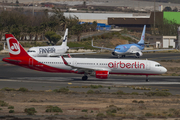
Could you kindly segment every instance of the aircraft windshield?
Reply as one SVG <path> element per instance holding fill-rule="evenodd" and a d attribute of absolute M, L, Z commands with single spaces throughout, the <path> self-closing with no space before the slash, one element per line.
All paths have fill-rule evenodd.
<path fill-rule="evenodd" d="M 115 48 L 115 50 L 120 50 L 120 48 Z"/>
<path fill-rule="evenodd" d="M 162 66 L 159 64 L 154 65 L 157 67 L 158 67 Z"/>

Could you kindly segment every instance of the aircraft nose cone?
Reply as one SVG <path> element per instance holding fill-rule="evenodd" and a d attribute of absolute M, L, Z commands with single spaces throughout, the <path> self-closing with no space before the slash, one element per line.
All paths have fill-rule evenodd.
<path fill-rule="evenodd" d="M 165 73 L 167 72 L 167 69 L 164 67 L 163 66 L 162 72 Z"/>

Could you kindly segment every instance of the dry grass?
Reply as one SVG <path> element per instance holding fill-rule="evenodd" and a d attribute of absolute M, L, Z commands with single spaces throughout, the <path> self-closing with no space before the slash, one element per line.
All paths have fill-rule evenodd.
<path fill-rule="evenodd" d="M 36 115 L 48 115 L 57 114 L 56 112 L 50 113 L 45 112 L 47 106 L 56 106 L 62 109 L 64 113 L 58 113 L 59 115 L 63 115 L 67 117 L 74 116 L 74 118 L 87 115 L 86 117 L 91 118 L 96 118 L 98 113 L 103 113 L 107 117 L 115 119 L 120 117 L 129 118 L 137 118 L 140 116 L 147 118 L 151 117 L 156 118 L 161 117 L 166 118 L 170 118 L 169 116 L 177 117 L 180 116 L 179 110 L 180 102 L 180 96 L 159 97 L 155 96 L 149 97 L 145 95 L 122 95 L 106 93 L 107 94 L 95 94 L 75 93 L 69 93 L 67 94 L 63 93 L 49 92 L 44 92 L 32 91 L 27 93 L 18 91 L 3 91 L 2 93 L 6 96 L 0 99 L 6 102 L 10 105 L 14 107 L 14 111 L 13 115 L 26 115 L 23 109 L 34 107 L 37 112 Z M 9 113 L 8 107 L 0 107 L 4 110 L 1 110 L 0 115 L 12 115 L 12 113 Z M 87 110 L 87 112 L 82 112 L 82 110 Z M 132 102 L 136 100 L 138 102 Z"/>

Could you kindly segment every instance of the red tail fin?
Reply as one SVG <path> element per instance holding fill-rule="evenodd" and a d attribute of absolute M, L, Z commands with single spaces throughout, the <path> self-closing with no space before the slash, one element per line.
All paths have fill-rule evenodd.
<path fill-rule="evenodd" d="M 7 44 L 9 51 L 10 57 L 16 57 L 29 56 L 22 46 L 21 45 L 17 40 L 12 34 L 7 34 L 5 35 L 7 43 Z"/>

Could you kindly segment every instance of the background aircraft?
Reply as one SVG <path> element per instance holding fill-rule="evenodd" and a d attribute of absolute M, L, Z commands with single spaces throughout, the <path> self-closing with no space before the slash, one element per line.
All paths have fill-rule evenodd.
<path fill-rule="evenodd" d="M 166 49 L 150 50 L 143 50 L 145 45 L 144 42 L 145 38 L 145 34 L 146 26 L 145 24 L 143 30 L 140 41 L 136 44 L 135 43 L 131 44 L 125 44 L 116 46 L 115 49 L 109 48 L 100 47 L 96 46 L 93 46 L 93 39 L 92 42 L 92 47 L 97 48 L 104 49 L 108 50 L 113 51 L 112 54 L 113 56 L 117 56 L 118 58 L 123 57 L 124 57 L 129 54 L 133 54 L 137 57 L 139 58 L 139 57 L 143 55 L 142 51 L 143 52 L 158 51 L 171 50 L 174 50 L 172 49 Z"/>
<path fill-rule="evenodd" d="M 90 52 L 76 53 L 72 53 L 64 54 L 69 50 L 69 46 L 68 48 L 67 44 L 68 28 L 67 28 L 65 32 L 62 44 L 58 46 L 45 46 L 35 47 L 31 47 L 27 52 L 30 56 L 37 57 L 57 57 L 61 55 L 66 55 L 70 54 L 71 55 L 80 54 L 84 54 L 97 53 L 95 52 Z M 4 48 L 5 50 L 5 47 Z"/>
<path fill-rule="evenodd" d="M 69 47 L 67 46 L 67 42 L 68 28 L 67 28 L 65 32 L 63 40 L 62 45 L 58 46 L 45 46 L 35 47 L 31 47 L 27 52 L 30 56 L 39 57 L 47 57 L 58 56 L 62 55 L 67 52 L 68 49 L 69 51 Z"/>
<path fill-rule="evenodd" d="M 59 72 L 66 73 L 71 73 L 84 74 L 84 75 L 81 80 L 86 80 L 88 79 L 87 75 L 91 75 L 97 77 L 95 78 L 103 79 L 107 79 L 110 73 L 111 74 L 118 74 L 139 75 L 146 75 L 146 81 L 148 81 L 148 75 L 155 75 L 165 73 L 167 70 L 157 62 L 149 60 L 135 60 L 131 59 L 131 60 L 127 59 L 125 60 L 111 59 L 81 58 L 66 58 L 66 59 L 62 57 L 35 57 L 29 56 L 22 46 L 20 44 L 12 34 L 6 34 L 5 36 L 6 38 L 10 56 L 2 59 L 5 63 L 6 62 L 35 70 L 48 72 L 52 72 L 59 73 Z"/>

